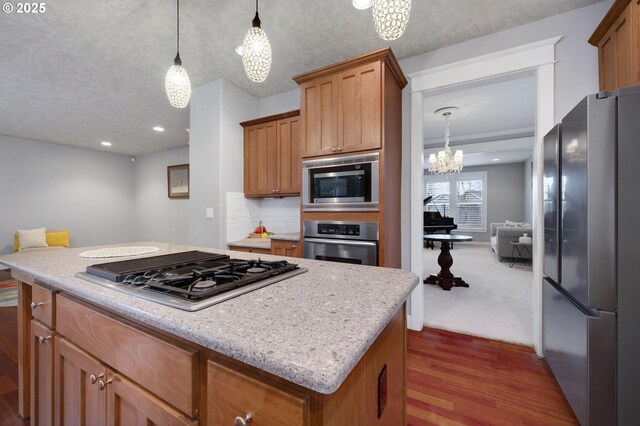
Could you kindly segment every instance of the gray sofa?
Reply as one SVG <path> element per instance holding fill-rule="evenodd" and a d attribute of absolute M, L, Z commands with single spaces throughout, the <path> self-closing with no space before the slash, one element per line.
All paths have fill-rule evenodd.
<path fill-rule="evenodd" d="M 516 222 L 508 222 L 502 223 L 490 223 L 491 246 L 493 250 L 502 262 L 504 258 L 511 258 L 513 249 L 511 242 L 517 240 L 526 233 L 528 236 L 532 236 L 532 227 L 530 224 L 522 223 L 518 223 L 518 225 L 512 225 Z M 525 251 L 523 254 L 523 259 L 530 259 L 529 253 Z"/>

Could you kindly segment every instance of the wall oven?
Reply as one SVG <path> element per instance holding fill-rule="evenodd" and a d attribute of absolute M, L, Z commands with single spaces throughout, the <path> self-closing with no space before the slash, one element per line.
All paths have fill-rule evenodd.
<path fill-rule="evenodd" d="M 379 224 L 374 222 L 326 221 L 304 221 L 303 228 L 304 257 L 309 259 L 331 261 L 346 263 L 378 266 L 378 254 Z"/>
<path fill-rule="evenodd" d="M 359 155 L 307 160 L 303 162 L 302 191 L 302 211 L 379 211 L 379 153 L 368 153 Z"/>

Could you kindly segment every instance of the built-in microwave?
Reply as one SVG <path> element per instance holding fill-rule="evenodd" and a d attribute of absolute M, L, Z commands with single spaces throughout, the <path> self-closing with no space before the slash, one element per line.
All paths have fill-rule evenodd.
<path fill-rule="evenodd" d="M 303 161 L 302 192 L 302 210 L 307 211 L 379 211 L 379 153 L 368 153 L 359 155 L 314 159 Z"/>

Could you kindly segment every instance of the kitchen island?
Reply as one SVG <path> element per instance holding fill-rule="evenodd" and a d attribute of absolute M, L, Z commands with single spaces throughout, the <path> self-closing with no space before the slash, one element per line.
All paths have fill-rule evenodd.
<path fill-rule="evenodd" d="M 109 261 L 104 259 L 84 259 L 77 255 L 87 249 L 70 250 L 1 256 L 0 261 L 12 269 L 12 275 L 19 280 L 19 320 L 22 414 L 32 413 L 38 420 L 64 416 L 92 415 L 97 424 L 118 423 L 123 415 L 131 419 L 147 418 L 155 423 L 190 424 L 242 424 L 251 415 L 253 424 L 305 424 L 309 425 L 350 424 L 403 424 L 405 415 L 405 300 L 418 282 L 418 277 L 406 271 L 295 259 L 288 259 L 308 268 L 308 272 L 196 312 L 186 312 L 124 294 L 75 277 L 89 265 Z M 181 252 L 197 248 L 163 243 L 137 243 L 161 248 L 155 255 Z M 256 257 L 248 253 L 200 249 L 246 259 Z M 31 405 L 29 399 L 29 382 L 33 385 Z"/>

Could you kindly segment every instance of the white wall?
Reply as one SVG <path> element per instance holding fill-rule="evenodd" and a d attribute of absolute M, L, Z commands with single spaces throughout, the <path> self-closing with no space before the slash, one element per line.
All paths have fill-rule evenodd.
<path fill-rule="evenodd" d="M 167 187 L 167 166 L 189 163 L 189 149 L 185 147 L 136 157 L 134 170 L 135 186 L 135 241 L 153 241 L 185 244 L 189 243 L 189 200 L 183 199 L 169 199 Z"/>
<path fill-rule="evenodd" d="M 276 114 L 289 111 L 295 110 L 300 108 L 300 92 L 298 88 L 290 91 L 285 92 L 268 97 L 259 100 L 259 113 L 258 117 L 262 117 Z"/>
<path fill-rule="evenodd" d="M 555 121 L 559 121 L 584 96 L 598 91 L 598 68 L 596 48 L 588 44 L 588 39 L 613 2 L 608 0 L 593 5 L 496 33 L 491 34 L 441 49 L 401 60 L 400 64 L 405 74 L 409 74 L 525 44 L 558 36 L 564 36 L 556 46 L 555 83 Z M 409 167 L 403 167 L 402 186 L 402 267 L 406 269 L 410 268 L 410 187 L 409 183 L 411 172 Z M 410 134 L 411 103 L 410 86 L 403 91 L 403 165 L 410 164 L 411 139 Z"/>
<path fill-rule="evenodd" d="M 222 81 L 218 80 L 193 89 L 190 104 L 190 143 L 189 147 L 190 169 L 189 229 L 189 243 L 196 246 L 213 247 L 219 247 L 220 204 L 219 199 L 220 175 L 219 171 L 220 165 L 220 124 Z M 214 208 L 214 218 L 206 219 L 205 214 L 205 208 Z"/>
<path fill-rule="evenodd" d="M 68 228 L 71 232 L 71 246 L 84 246 L 135 241 L 135 210 L 134 166 L 131 157 L 26 139 L 0 135 L 0 194 L 3 202 L 0 211 L 0 254 L 12 253 L 13 236 L 16 229 L 44 227 L 53 228 Z"/>
<path fill-rule="evenodd" d="M 190 111 L 190 149 L 189 149 L 191 181 L 189 208 L 189 242 L 193 245 L 217 248 L 225 248 L 227 243 L 226 208 L 226 193 L 243 191 L 243 131 L 239 123 L 258 116 L 258 100 L 232 84 L 221 79 L 193 89 Z M 213 208 L 214 217 L 210 219 L 205 218 L 205 208 Z"/>
<path fill-rule="evenodd" d="M 220 123 L 221 127 L 220 146 L 220 174 L 221 172 L 219 199 L 220 207 L 219 212 L 220 216 L 219 228 L 220 238 L 218 247 L 225 249 L 228 241 L 227 234 L 227 192 L 244 192 L 244 158 L 243 154 L 244 130 L 238 123 L 257 117 L 258 109 L 258 100 L 234 85 L 222 80 L 222 94 Z"/>

